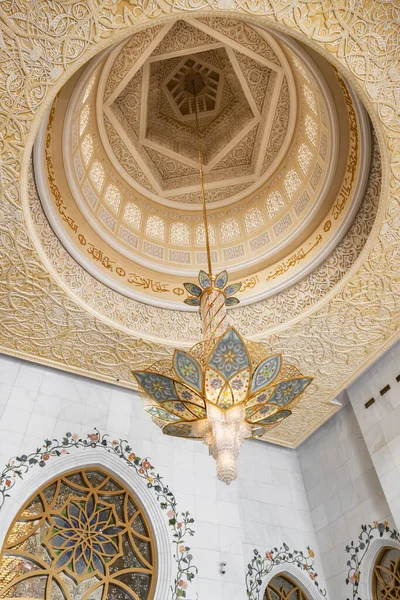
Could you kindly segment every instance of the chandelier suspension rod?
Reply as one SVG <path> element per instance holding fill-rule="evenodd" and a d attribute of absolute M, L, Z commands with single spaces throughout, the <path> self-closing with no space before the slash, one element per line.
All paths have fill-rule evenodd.
<path fill-rule="evenodd" d="M 193 89 L 195 114 L 197 146 L 198 152 L 199 167 L 200 181 L 202 201 L 203 213 L 203 217 L 205 229 L 206 253 L 207 253 L 208 273 L 211 279 L 212 277 L 212 270 L 211 257 L 209 236 L 208 223 L 206 204 L 204 185 L 203 168 L 203 160 L 200 139 L 200 135 L 198 119 L 197 100 L 197 95 L 195 85 L 195 80 L 193 79 L 192 83 Z"/>

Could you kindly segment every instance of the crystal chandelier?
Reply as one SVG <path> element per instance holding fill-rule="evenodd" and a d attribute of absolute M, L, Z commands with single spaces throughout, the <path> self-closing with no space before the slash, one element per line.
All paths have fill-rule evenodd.
<path fill-rule="evenodd" d="M 247 438 L 257 438 L 288 416 L 312 378 L 303 376 L 295 366 L 283 361 L 282 354 L 271 355 L 264 344 L 243 339 L 237 330 L 228 323 L 227 307 L 240 303 L 234 295 L 241 287 L 241 282 L 228 285 L 228 276 L 226 270 L 213 276 L 212 268 L 203 174 L 203 169 L 198 117 L 198 98 L 206 84 L 204 77 L 198 72 L 189 72 L 184 81 L 183 92 L 191 96 L 195 112 L 196 132 L 208 270 L 199 272 L 199 285 L 192 283 L 183 284 L 190 295 L 184 302 L 192 306 L 198 306 L 201 314 L 203 339 L 188 352 L 175 350 L 172 360 L 160 360 L 145 370 L 133 372 L 139 386 L 140 393 L 146 405 L 145 410 L 166 435 L 203 440 L 216 461 L 218 478 L 228 484 L 237 477 L 237 460 L 242 442 Z"/>

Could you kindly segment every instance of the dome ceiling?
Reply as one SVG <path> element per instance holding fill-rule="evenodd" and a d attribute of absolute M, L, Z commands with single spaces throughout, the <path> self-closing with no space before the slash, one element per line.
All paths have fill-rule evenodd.
<path fill-rule="evenodd" d="M 201 141 L 205 158 L 205 175 L 212 259 L 215 270 L 227 267 L 232 279 L 244 281 L 240 296 L 242 304 L 256 302 L 289 287 L 314 270 L 330 253 L 342 238 L 356 214 L 365 188 L 369 155 L 368 131 L 363 111 L 331 67 L 320 58 L 317 64 L 300 46 L 286 38 L 261 31 L 243 23 L 239 25 L 220 19 L 189 19 L 147 29 L 94 60 L 63 89 L 53 108 L 46 131 L 43 126 L 37 145 L 36 174 L 47 216 L 70 253 L 95 277 L 119 293 L 139 301 L 179 311 L 194 310 L 182 304 L 183 282 L 195 276 L 206 264 L 205 236 L 200 199 L 193 98 L 182 86 L 188 73 L 200 73 L 206 83 L 198 101 Z"/>
<path fill-rule="evenodd" d="M 164 35 L 151 53 L 144 52 L 126 73 L 116 72 L 122 62 L 126 64 L 131 48 L 129 42 L 123 45 L 118 56 L 106 65 L 102 78 L 106 92 L 103 105 L 103 126 L 109 143 L 104 143 L 112 162 L 119 161 L 121 141 L 129 153 L 129 162 L 125 162 L 123 171 L 126 181 L 155 200 L 185 203 L 199 203 L 197 149 L 195 142 L 194 102 L 184 89 L 184 76 L 191 71 L 201 73 L 207 83 L 198 98 L 199 126 L 201 131 L 207 201 L 227 205 L 234 199 L 240 198 L 263 182 L 267 171 L 277 154 L 287 149 L 294 124 L 296 104 L 292 73 L 278 44 L 272 39 L 246 27 L 247 38 L 252 35 L 252 48 L 242 43 L 238 34 L 232 39 L 201 21 L 178 21 L 175 25 L 164 27 Z M 289 101 L 288 80 L 291 84 L 292 114 L 289 120 Z M 282 99 L 286 101 L 287 117 L 282 119 Z M 137 171 L 142 171 L 142 177 L 137 181 Z"/>

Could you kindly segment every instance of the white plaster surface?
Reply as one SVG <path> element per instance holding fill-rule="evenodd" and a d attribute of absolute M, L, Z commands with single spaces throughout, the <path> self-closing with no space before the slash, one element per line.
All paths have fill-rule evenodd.
<path fill-rule="evenodd" d="M 126 438 L 137 455 L 149 457 L 176 496 L 179 510 L 189 511 L 195 520 L 195 536 L 188 539 L 199 573 L 190 588 L 188 597 L 203 600 L 246 600 L 245 573 L 254 548 L 264 552 L 285 542 L 292 548 L 305 550 L 308 545 L 315 551 L 319 582 L 324 586 L 326 581 L 331 600 L 344 600 L 349 592 L 345 584 L 347 555 L 344 550 L 345 544 L 358 535 L 361 523 L 386 519 L 392 523 L 391 512 L 382 490 L 388 495 L 391 488 L 400 490 L 390 479 L 391 472 L 400 473 L 398 429 L 390 426 L 391 419 L 395 422 L 396 383 L 394 378 L 393 396 L 384 397 L 387 410 L 390 400 L 391 413 L 383 413 L 380 422 L 384 443 L 369 441 L 368 432 L 375 425 L 364 426 L 360 407 L 356 418 L 350 402 L 296 451 L 257 441 L 245 441 L 240 455 L 238 480 L 229 486 L 217 481 L 214 462 L 203 443 L 165 437 L 144 412 L 142 404 L 136 393 L 118 387 L 0 355 L 0 464 L 4 465 L 12 456 L 33 451 L 46 438 L 61 437 L 68 431 L 85 436 L 96 426 L 112 438 Z M 0 515 L 0 536 L 5 534 L 25 484 L 21 482 L 12 491 L 14 502 L 10 499 Z M 349 392 L 356 409 L 360 388 L 353 387 Z M 397 363 L 391 350 L 392 369 L 390 373 L 393 381 Z M 398 494 L 394 491 L 389 503 L 395 511 Z M 52 462 L 63 461 L 62 457 L 51 461 L 39 474 L 44 477 Z M 374 393 L 369 382 L 364 390 L 369 398 Z M 220 573 L 220 562 L 227 562 L 225 576 Z M 380 454 L 386 447 L 393 462 Z M 315 586 L 307 592 L 317 599 Z M 388 382 L 375 382 L 379 389 Z M 372 382 L 368 372 L 365 381 Z"/>
<path fill-rule="evenodd" d="M 400 372 L 400 343 L 397 343 L 388 351 L 348 389 L 348 394 L 382 487 L 397 527 L 400 528 L 400 382 L 395 381 Z M 381 397 L 380 390 L 389 384 L 391 389 Z M 376 402 L 366 409 L 365 403 L 373 397 Z"/>
<path fill-rule="evenodd" d="M 349 555 L 345 550 L 346 545 L 359 536 L 361 525 L 386 520 L 393 525 L 391 513 L 351 404 L 347 402 L 343 409 L 325 424 L 306 441 L 297 450 L 318 547 L 331 600 L 343 600 L 349 596 L 350 589 L 345 582 L 347 571 L 346 565 Z M 362 600 L 370 599 L 362 596 Z"/>

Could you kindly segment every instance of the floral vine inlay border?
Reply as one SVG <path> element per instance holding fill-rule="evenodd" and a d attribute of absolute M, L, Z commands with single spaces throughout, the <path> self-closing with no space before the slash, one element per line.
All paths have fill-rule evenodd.
<path fill-rule="evenodd" d="M 23 455 L 11 458 L 0 475 L 0 511 L 3 506 L 6 498 L 10 497 L 9 491 L 13 488 L 18 478 L 22 479 L 29 470 L 37 465 L 43 468 L 51 457 L 57 457 L 68 454 L 68 450 L 75 448 L 102 448 L 109 453 L 123 459 L 127 466 L 134 469 L 140 478 L 147 481 L 147 488 L 153 489 L 161 509 L 167 511 L 168 523 L 171 530 L 175 549 L 173 556 L 177 567 L 177 571 L 174 582 L 171 586 L 171 600 L 186 598 L 186 590 L 189 584 L 198 573 L 198 568 L 192 564 L 193 556 L 190 552 L 190 548 L 185 541 L 185 536 L 193 536 L 195 532 L 192 528 L 194 520 L 187 511 L 179 513 L 177 509 L 177 503 L 174 495 L 163 481 L 161 476 L 157 473 L 147 457 L 141 458 L 135 454 L 127 441 L 122 439 L 110 441 L 107 434 L 102 434 L 96 427 L 92 433 L 88 433 L 86 439 L 80 438 L 78 434 L 67 432 L 61 441 L 45 439 L 43 446 L 28 455 Z"/>
<path fill-rule="evenodd" d="M 322 597 L 326 599 L 327 591 L 320 586 L 317 580 L 318 575 L 314 568 L 314 552 L 307 546 L 307 556 L 303 551 L 291 550 L 288 545 L 284 543 L 282 547 L 267 551 L 263 557 L 257 549 L 253 550 L 254 555 L 248 566 L 248 570 L 246 574 L 246 583 L 247 595 L 250 600 L 259 600 L 262 583 L 262 579 L 271 572 L 274 567 L 280 565 L 293 565 L 307 572 L 310 578 L 314 583 Z"/>
<path fill-rule="evenodd" d="M 346 584 L 352 586 L 352 600 L 362 600 L 358 593 L 361 573 L 361 565 L 370 547 L 371 543 L 378 534 L 381 539 L 385 535 L 390 539 L 400 543 L 400 533 L 395 529 L 390 528 L 386 520 L 382 523 L 375 521 L 373 525 L 361 525 L 361 532 L 358 537 L 357 544 L 352 541 L 350 545 L 346 546 L 346 552 L 350 553 L 350 558 L 347 562 L 348 570 L 348 574 L 346 580 Z"/>

